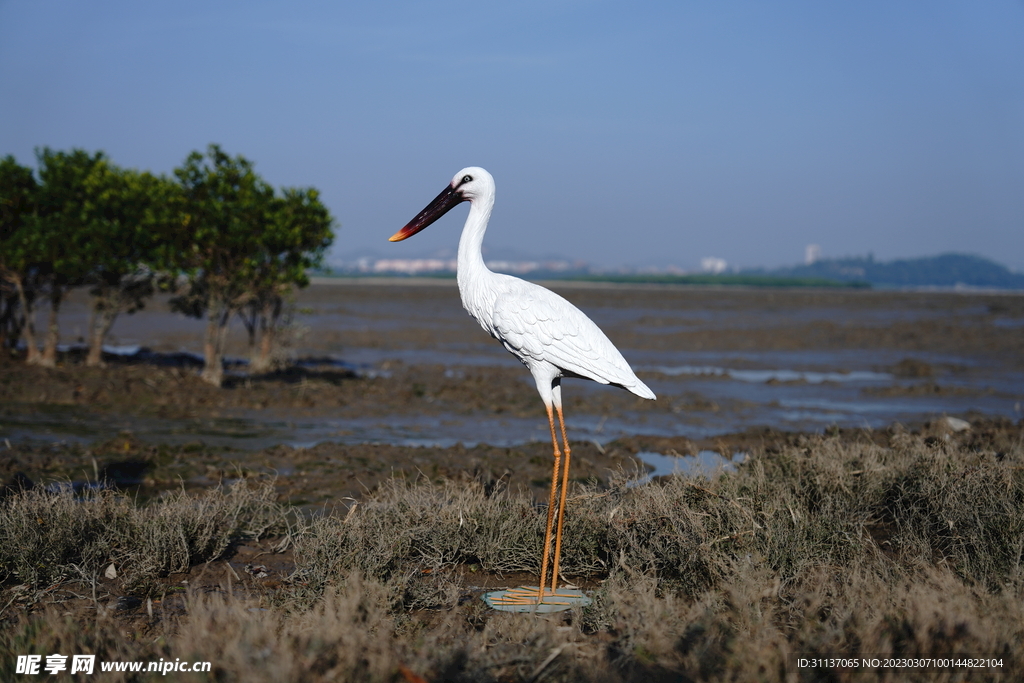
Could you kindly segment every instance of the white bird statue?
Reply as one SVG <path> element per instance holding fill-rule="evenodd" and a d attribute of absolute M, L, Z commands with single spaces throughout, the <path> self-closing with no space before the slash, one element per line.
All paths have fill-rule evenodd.
<path fill-rule="evenodd" d="M 406 239 L 427 227 L 461 202 L 469 201 L 471 206 L 459 243 L 457 267 L 457 279 L 463 306 L 482 327 L 530 370 L 547 411 L 553 447 L 554 461 L 539 586 L 508 590 L 499 602 L 510 605 L 537 603 L 568 604 L 557 591 L 565 503 L 571 454 L 562 411 L 560 383 L 562 377 L 578 377 L 621 387 L 644 399 L 656 399 L 655 395 L 634 373 L 621 354 L 594 322 L 564 298 L 538 285 L 489 270 L 482 258 L 482 242 L 494 204 L 495 186 L 492 176 L 483 168 L 467 167 L 456 174 L 449 185 L 409 223 L 389 239 L 394 242 Z M 560 466 L 561 480 L 550 589 L 545 589 Z M 555 427 L 554 412 L 558 417 L 564 453 L 564 466 Z"/>

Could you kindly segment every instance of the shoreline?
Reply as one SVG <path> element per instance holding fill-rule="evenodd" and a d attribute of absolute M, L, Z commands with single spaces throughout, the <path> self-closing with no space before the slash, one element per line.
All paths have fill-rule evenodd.
<path fill-rule="evenodd" d="M 874 286 L 868 288 L 829 286 L 755 285 L 666 283 L 648 282 L 621 282 L 612 280 L 532 279 L 514 275 L 534 284 L 550 289 L 566 288 L 583 289 L 616 289 L 650 291 L 748 292 L 799 292 L 849 294 L 853 293 L 890 295 L 894 293 L 905 294 L 972 295 L 1024 297 L 1024 290 L 967 286 L 924 286 L 902 287 Z M 421 276 L 368 276 L 364 275 L 310 276 L 310 284 L 326 286 L 347 285 L 366 285 L 428 287 L 432 286 L 451 287 L 457 286 L 456 275 L 452 274 L 437 277 Z"/>

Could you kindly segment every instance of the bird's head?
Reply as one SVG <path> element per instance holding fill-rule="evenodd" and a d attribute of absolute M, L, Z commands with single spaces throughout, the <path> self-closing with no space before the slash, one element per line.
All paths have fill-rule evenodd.
<path fill-rule="evenodd" d="M 393 242 L 401 241 L 408 238 L 427 227 L 457 205 L 465 201 L 472 202 L 494 196 L 494 179 L 485 169 L 478 167 L 467 167 L 456 173 L 450 184 L 412 220 L 404 227 L 388 239 Z"/>

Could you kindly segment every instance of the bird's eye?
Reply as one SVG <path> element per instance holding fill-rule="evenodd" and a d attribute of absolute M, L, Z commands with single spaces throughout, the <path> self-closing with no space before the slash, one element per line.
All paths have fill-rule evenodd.
<path fill-rule="evenodd" d="M 462 180 L 462 183 L 467 183 L 472 181 L 473 180 L 472 176 L 468 175 L 465 175 Z"/>

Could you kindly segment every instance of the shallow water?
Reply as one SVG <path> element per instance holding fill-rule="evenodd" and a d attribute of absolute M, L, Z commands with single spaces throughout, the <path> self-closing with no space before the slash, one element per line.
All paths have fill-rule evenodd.
<path fill-rule="evenodd" d="M 747 459 L 747 454 L 742 452 L 735 453 L 728 459 L 718 452 L 711 450 L 701 450 L 695 455 L 666 455 L 661 453 L 648 451 L 641 451 L 636 454 L 644 463 L 652 468 L 645 476 L 630 482 L 629 486 L 637 486 L 648 482 L 658 477 L 679 474 L 711 478 L 723 472 L 734 472 L 739 464 L 743 463 Z"/>
<path fill-rule="evenodd" d="M 566 414 L 571 437 L 605 443 L 623 435 L 640 434 L 701 438 L 764 426 L 791 431 L 821 431 L 832 425 L 877 428 L 896 422 L 917 423 L 942 415 L 1024 417 L 1024 344 L 1017 344 L 1024 297 L 938 294 L 668 290 L 633 288 L 577 288 L 559 284 L 559 292 L 576 303 L 601 326 L 667 409 L 654 411 L 625 410 L 604 414 L 586 412 L 587 397 L 614 389 L 578 380 L 564 381 L 564 396 L 583 396 L 582 406 Z M 348 443 L 378 442 L 404 445 L 511 444 L 549 438 L 540 400 L 535 419 L 486 414 L 433 416 L 393 414 L 376 418 L 337 419 L 279 414 L 272 408 L 215 419 L 168 420 L 93 413 L 82 407 L 5 406 L 0 413 L 0 436 L 22 440 L 90 440 L 129 430 L 154 441 L 181 442 L 199 439 L 212 444 L 257 448 L 279 443 L 310 445 L 326 440 Z M 457 373 L 459 367 L 516 367 L 519 363 L 467 317 L 451 282 L 429 287 L 351 284 L 317 285 L 300 294 L 294 319 L 293 350 L 297 356 L 331 356 L 367 373 L 387 374 L 387 364 L 442 365 Z M 136 315 L 119 319 L 108 342 L 113 347 L 139 345 L 168 352 L 200 352 L 203 324 L 166 312 L 165 302 L 158 300 Z M 61 324 L 69 343 L 88 320 L 87 301 L 80 293 L 64 307 Z M 906 358 L 926 365 L 930 373 L 922 377 L 900 377 L 896 368 Z M 244 357 L 244 336 L 235 328 L 227 352 Z M 520 381 L 533 385 L 524 367 Z"/>

